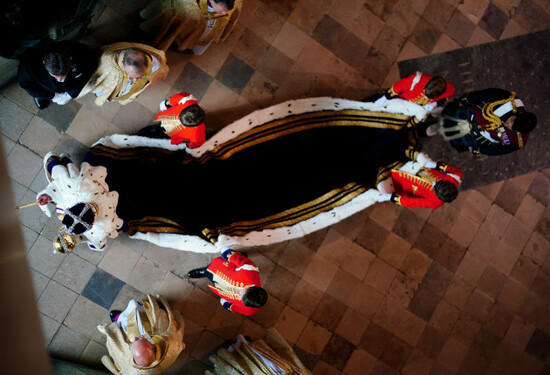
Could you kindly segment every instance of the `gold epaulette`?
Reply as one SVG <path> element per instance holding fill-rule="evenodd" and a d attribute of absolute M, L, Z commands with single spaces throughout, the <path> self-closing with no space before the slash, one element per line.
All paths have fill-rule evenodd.
<path fill-rule="evenodd" d="M 483 117 L 490 123 L 485 127 L 485 130 L 494 130 L 498 128 L 503 125 L 502 119 L 493 113 L 494 107 L 500 105 L 504 104 L 509 101 L 512 101 L 513 110 L 514 114 L 517 110 L 514 100 L 516 96 L 516 92 L 511 92 L 511 96 L 509 98 L 487 104 L 483 108 L 482 113 Z"/>

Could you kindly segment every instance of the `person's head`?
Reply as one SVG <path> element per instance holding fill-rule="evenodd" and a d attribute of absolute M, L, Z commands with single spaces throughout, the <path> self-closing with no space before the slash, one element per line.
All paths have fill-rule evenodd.
<path fill-rule="evenodd" d="M 427 98 L 432 99 L 438 98 L 440 96 L 444 93 L 447 87 L 447 83 L 446 80 L 439 76 L 434 76 L 433 78 L 428 81 L 424 90 Z"/>
<path fill-rule="evenodd" d="M 147 69 L 148 63 L 147 55 L 142 51 L 134 48 L 130 48 L 125 52 L 123 60 L 123 67 L 129 78 L 129 79 L 134 81 L 144 77 L 146 73 Z"/>
<path fill-rule="evenodd" d="M 263 288 L 255 286 L 248 286 L 242 290 L 242 294 L 241 299 L 244 305 L 249 307 L 253 307 L 257 308 L 263 306 L 267 302 L 268 296 L 267 292 Z"/>
<path fill-rule="evenodd" d="M 234 0 L 211 0 L 210 3 L 211 7 L 213 8 L 215 12 L 222 15 L 227 13 L 233 9 L 234 5 Z"/>
<path fill-rule="evenodd" d="M 506 123 L 505 126 L 510 129 L 522 133 L 527 133 L 532 131 L 536 127 L 537 123 L 537 117 L 533 113 L 527 112 L 519 112 L 516 116 L 512 116 Z"/>
<path fill-rule="evenodd" d="M 179 116 L 181 123 L 186 126 L 192 127 L 197 126 L 204 122 L 205 117 L 205 113 L 203 109 L 199 106 L 195 104 L 189 106 L 182 110 Z"/>
<path fill-rule="evenodd" d="M 58 81 L 61 82 L 66 76 L 70 71 L 72 67 L 72 60 L 69 54 L 63 49 L 53 47 L 45 52 L 44 56 L 43 61 L 44 66 L 48 73 Z"/>
<path fill-rule="evenodd" d="M 458 190 L 456 186 L 451 181 L 440 180 L 435 183 L 434 187 L 434 191 L 438 199 L 444 202 L 451 202 L 456 199 L 458 194 Z"/>
<path fill-rule="evenodd" d="M 141 336 L 131 343 L 131 350 L 134 361 L 137 365 L 144 367 L 150 366 L 154 361 L 156 357 L 156 349 L 155 345 L 150 342 L 146 339 Z"/>

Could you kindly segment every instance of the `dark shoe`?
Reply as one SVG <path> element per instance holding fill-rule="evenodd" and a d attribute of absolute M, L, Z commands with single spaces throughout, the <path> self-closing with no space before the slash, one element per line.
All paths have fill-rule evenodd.
<path fill-rule="evenodd" d="M 117 310 L 113 310 L 109 313 L 111 321 L 114 322 L 116 321 L 116 318 L 120 313 L 121 315 L 121 311 Z"/>
<path fill-rule="evenodd" d="M 45 109 L 50 104 L 51 100 L 47 99 L 44 99 L 33 97 L 35 103 L 39 109 Z"/>
<path fill-rule="evenodd" d="M 199 269 L 195 269 L 188 272 L 187 275 L 188 278 L 202 278 L 207 276 L 206 272 L 207 272 L 206 268 L 197 268 Z"/>
<path fill-rule="evenodd" d="M 138 133 L 139 136 L 148 137 L 146 138 L 163 139 L 167 139 L 171 138 L 167 135 L 166 135 L 163 129 L 160 125 L 161 124 L 155 124 L 144 127 Z"/>

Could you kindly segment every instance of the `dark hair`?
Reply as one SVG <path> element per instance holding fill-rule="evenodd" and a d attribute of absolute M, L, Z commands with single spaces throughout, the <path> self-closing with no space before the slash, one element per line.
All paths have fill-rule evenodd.
<path fill-rule="evenodd" d="M 234 0 L 211 0 L 215 3 L 218 4 L 222 3 L 223 4 L 227 7 L 228 10 L 232 10 L 234 6 Z"/>
<path fill-rule="evenodd" d="M 442 77 L 438 76 L 435 76 L 431 79 L 430 79 L 426 85 L 424 90 L 426 95 L 429 99 L 433 99 L 437 98 L 442 95 L 445 91 L 447 87 L 447 82 Z"/>
<path fill-rule="evenodd" d="M 443 180 L 440 180 L 435 183 L 434 189 L 435 195 L 436 193 L 437 198 L 444 202 L 451 202 L 456 199 L 458 194 L 458 190 L 456 186 L 452 182 Z"/>
<path fill-rule="evenodd" d="M 134 66 L 143 69 L 147 67 L 148 63 L 146 55 L 143 51 L 133 48 L 129 48 L 131 49 L 127 49 L 123 59 L 123 66 Z"/>
<path fill-rule="evenodd" d="M 537 117 L 533 113 L 527 112 L 522 112 L 517 114 L 517 116 L 512 126 L 512 130 L 522 133 L 527 133 L 531 131 L 536 127 L 537 123 Z"/>
<path fill-rule="evenodd" d="M 199 106 L 195 104 L 189 106 L 182 110 L 179 116 L 181 123 L 186 126 L 191 127 L 197 126 L 204 122 L 205 117 L 205 113 L 203 109 Z"/>
<path fill-rule="evenodd" d="M 71 60 L 69 54 L 63 49 L 53 47 L 45 52 L 44 57 L 44 64 L 45 68 L 50 74 L 57 75 L 65 75 L 69 73 L 72 66 Z"/>
<path fill-rule="evenodd" d="M 261 287 L 251 286 L 246 292 L 242 299 L 243 305 L 250 307 L 259 307 L 263 306 L 267 302 L 268 296 L 267 292 Z"/>

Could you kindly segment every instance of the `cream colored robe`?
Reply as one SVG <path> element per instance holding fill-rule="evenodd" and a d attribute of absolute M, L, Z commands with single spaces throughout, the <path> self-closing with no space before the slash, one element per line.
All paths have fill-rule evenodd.
<path fill-rule="evenodd" d="M 140 12 L 141 18 L 147 19 L 140 26 L 143 30 L 156 36 L 153 45 L 157 48 L 166 51 L 174 41 L 178 44 L 177 50 L 181 51 L 192 48 L 197 45 L 206 45 L 211 42 L 217 43 L 226 39 L 231 32 L 239 17 L 242 5 L 242 0 L 236 0 L 233 9 L 224 16 L 215 16 L 217 20 L 214 29 L 202 39 L 208 20 L 212 15 L 208 13 L 205 0 L 155 0 Z"/>
<path fill-rule="evenodd" d="M 233 346 L 236 351 L 230 352 L 224 348 L 219 349 L 217 353 L 208 358 L 215 366 L 214 370 L 206 370 L 204 375 L 274 375 L 263 363 L 260 359 L 249 347 L 253 348 L 264 356 L 277 364 L 286 371 L 287 374 L 298 375 L 311 375 L 311 372 L 305 367 L 285 340 L 274 328 L 267 330 L 263 340 L 256 340 L 248 345 L 241 345 L 240 348 Z"/>
<path fill-rule="evenodd" d="M 145 44 L 122 42 L 101 47 L 102 52 L 99 65 L 97 69 L 79 95 L 79 98 L 89 93 L 102 94 L 95 99 L 96 105 L 101 106 L 107 101 L 117 101 L 123 105 L 127 104 L 134 100 L 139 94 L 160 80 L 164 79 L 167 75 L 169 71 L 164 51 L 159 50 Z M 117 96 L 123 91 L 126 83 L 125 73 L 120 67 L 117 62 L 117 57 L 118 53 L 129 48 L 136 48 L 158 58 L 161 63 L 160 68 L 145 77 L 149 82 L 140 90 L 134 93 L 129 97 L 122 100 L 117 100 Z"/>
<path fill-rule="evenodd" d="M 148 294 L 148 300 L 150 307 L 145 304 L 145 312 L 151 325 L 152 332 L 147 334 L 151 336 L 161 336 L 164 340 L 166 344 L 165 350 L 159 362 L 152 367 L 140 367 L 134 363 L 132 355 L 129 341 L 124 331 L 115 322 L 97 326 L 98 330 L 106 336 L 107 341 L 106 345 L 110 356 L 102 356 L 102 362 L 108 370 L 117 375 L 156 375 L 161 373 L 173 363 L 185 347 L 183 340 L 184 330 L 184 323 L 183 318 L 177 310 L 173 312 L 165 299 L 160 296 L 154 297 Z M 158 302 L 160 302 L 165 310 L 160 309 Z"/>

